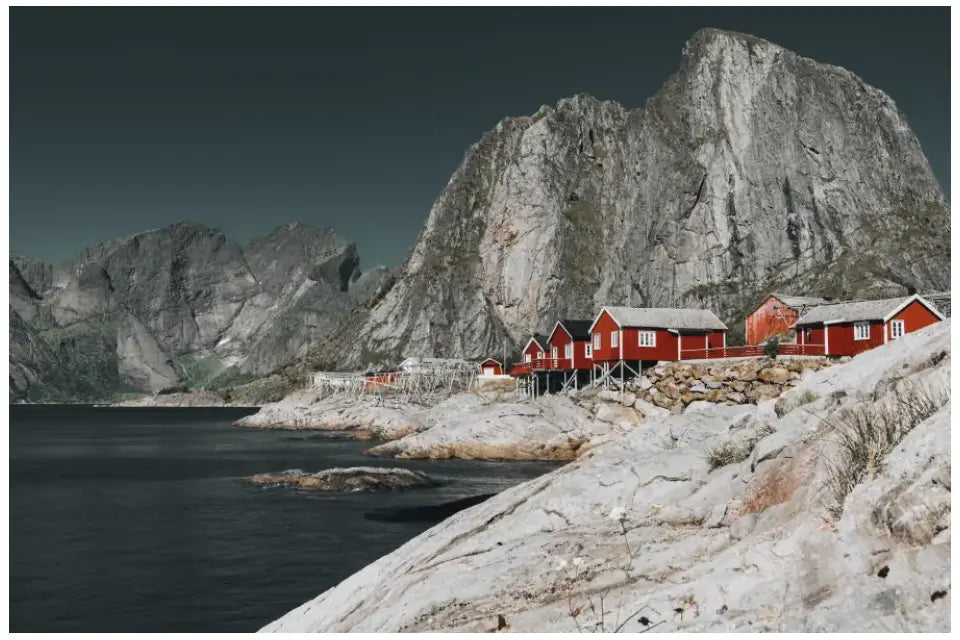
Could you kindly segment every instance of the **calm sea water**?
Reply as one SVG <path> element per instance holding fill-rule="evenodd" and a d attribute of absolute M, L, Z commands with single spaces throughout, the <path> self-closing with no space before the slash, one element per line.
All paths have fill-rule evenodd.
<path fill-rule="evenodd" d="M 361 455 L 372 443 L 318 438 L 316 433 L 248 430 L 231 426 L 231 422 L 249 411 L 238 409 L 101 408 L 74 406 L 13 406 L 10 411 L 10 631 L 252 631 L 333 585 L 433 525 L 428 521 L 376 521 L 364 517 L 372 512 L 436 504 L 501 490 L 554 468 L 551 464 L 450 461 L 378 461 Z M 247 474 L 296 468 L 310 470 L 357 465 L 384 464 L 423 470 L 446 483 L 437 488 L 385 493 L 325 494 L 250 487 L 241 481 Z"/>

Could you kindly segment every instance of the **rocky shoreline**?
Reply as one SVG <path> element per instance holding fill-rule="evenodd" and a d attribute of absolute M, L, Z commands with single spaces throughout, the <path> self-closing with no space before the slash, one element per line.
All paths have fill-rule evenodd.
<path fill-rule="evenodd" d="M 609 425 L 605 441 L 579 449 L 570 463 L 460 512 L 262 629 L 281 632 L 524 631 L 576 632 L 595 631 L 946 631 L 950 624 L 950 320 L 864 353 L 848 362 L 810 372 L 778 398 L 739 405 L 692 400 L 682 414 L 650 413 L 632 429 Z M 844 448 L 841 434 L 856 435 L 853 424 L 870 424 L 899 425 L 869 461 Z M 619 405 L 624 421 L 640 411 L 605 399 L 593 401 L 593 417 Z M 591 411 L 567 398 L 552 398 L 564 407 L 589 416 Z M 452 432 L 495 434 L 496 428 L 464 430 L 451 421 Z M 416 442 L 439 425 L 406 438 Z"/>

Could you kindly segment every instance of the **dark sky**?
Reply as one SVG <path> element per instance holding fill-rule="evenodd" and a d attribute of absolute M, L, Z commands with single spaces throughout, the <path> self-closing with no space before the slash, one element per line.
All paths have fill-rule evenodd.
<path fill-rule="evenodd" d="M 82 246 L 187 219 L 218 227 L 240 242 L 292 220 L 336 228 L 358 244 L 364 265 L 402 263 L 431 206 L 468 147 L 503 116 L 531 114 L 539 107 L 580 91 L 639 107 L 679 65 L 682 43 L 699 28 L 709 26 L 751 33 L 821 61 L 843 66 L 890 94 L 907 117 L 949 198 L 949 9 L 521 8 L 442 9 L 234 8 L 11 8 L 10 250 L 49 261 L 68 259 Z"/>

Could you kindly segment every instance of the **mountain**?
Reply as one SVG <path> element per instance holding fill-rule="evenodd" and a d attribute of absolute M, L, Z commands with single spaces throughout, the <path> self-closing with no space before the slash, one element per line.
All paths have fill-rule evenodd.
<path fill-rule="evenodd" d="M 506 118 L 469 149 L 433 207 L 395 286 L 371 309 L 360 312 L 313 355 L 316 361 L 336 361 L 343 369 L 390 363 L 405 355 L 478 357 L 502 352 L 505 341 L 517 349 L 533 331 L 546 332 L 559 317 L 591 318 L 603 304 L 710 307 L 741 335 L 743 316 L 767 292 L 777 289 L 830 297 L 899 295 L 910 290 L 949 289 L 949 207 L 905 118 L 890 98 L 845 69 L 818 63 L 753 36 L 708 29 L 697 32 L 685 45 L 680 67 L 642 108 L 634 109 L 581 94 L 539 109 L 533 116 Z"/>
<path fill-rule="evenodd" d="M 220 230 L 186 222 L 108 242 L 82 250 L 72 261 L 50 266 L 18 255 L 10 258 L 11 400 L 29 399 L 80 400 L 103 399 L 118 391 L 156 391 L 168 386 L 220 384 L 261 375 L 306 352 L 327 337 L 345 314 L 377 294 L 388 275 L 383 267 L 362 275 L 356 247 L 330 229 L 318 229 L 297 223 L 285 225 L 243 247 L 227 239 Z"/>

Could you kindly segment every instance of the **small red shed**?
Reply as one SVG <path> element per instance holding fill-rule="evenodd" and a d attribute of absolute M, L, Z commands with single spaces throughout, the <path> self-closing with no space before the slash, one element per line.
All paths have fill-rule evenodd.
<path fill-rule="evenodd" d="M 550 347 L 550 358 L 556 359 L 560 357 L 564 362 L 563 370 L 589 370 L 593 368 L 592 350 L 590 328 L 592 324 L 590 320 L 576 320 L 564 319 L 556 323 L 548 339 Z"/>
<path fill-rule="evenodd" d="M 641 308 L 604 306 L 590 327 L 592 343 L 592 357 L 595 362 L 680 360 L 682 352 L 688 350 L 700 350 L 725 347 L 727 326 L 709 310 L 684 308 Z"/>
<path fill-rule="evenodd" d="M 745 323 L 745 338 L 748 345 L 760 344 L 773 336 L 789 333 L 792 329 L 796 321 L 808 308 L 829 303 L 826 299 L 812 297 L 796 296 L 778 293 L 770 293 L 747 317 Z"/>
<path fill-rule="evenodd" d="M 493 358 L 489 358 L 478 364 L 481 377 L 488 377 L 503 375 L 503 364 Z"/>
<path fill-rule="evenodd" d="M 798 336 L 798 345 L 822 345 L 826 355 L 852 356 L 944 319 L 944 317 L 935 306 L 918 295 L 878 300 L 845 302 L 818 306 L 811 309 L 798 319 L 795 325 Z"/>

